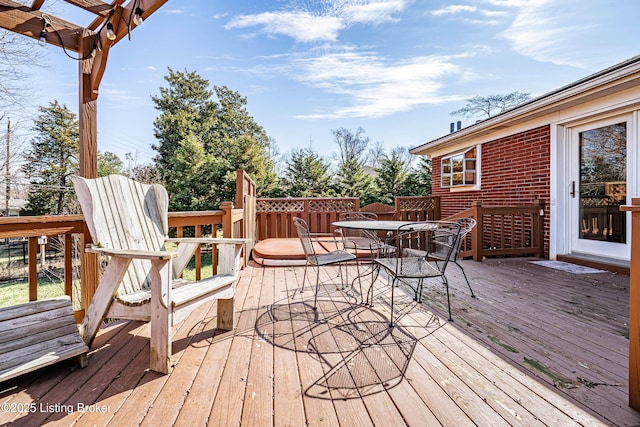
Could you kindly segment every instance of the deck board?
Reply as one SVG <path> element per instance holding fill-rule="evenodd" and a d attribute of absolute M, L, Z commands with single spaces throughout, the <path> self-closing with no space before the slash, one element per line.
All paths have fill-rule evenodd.
<path fill-rule="evenodd" d="M 70 371 L 66 362 L 0 384 L 0 403 L 62 405 L 102 405 L 109 408 L 106 412 L 59 411 L 26 413 L 0 411 L 0 424 L 27 425 L 179 425 L 238 425 L 249 426 L 324 425 L 330 426 L 457 425 L 541 425 L 640 425 L 640 413 L 627 407 L 628 277 L 608 273 L 577 275 L 534 265 L 524 258 L 461 262 L 478 298 L 472 298 L 456 266 L 449 270 L 454 322 L 447 322 L 444 287 L 436 281 L 425 290 L 423 303 L 418 304 L 401 287 L 397 292 L 397 327 L 388 328 L 390 295 L 386 279 L 377 280 L 374 307 L 353 304 L 361 299 L 358 287 L 341 289 L 336 269 L 322 269 L 318 311 L 312 310 L 313 294 L 308 282 L 301 294 L 303 267 L 257 267 L 252 264 L 242 272 L 236 295 L 237 327 L 233 332 L 215 330 L 216 302 L 204 304 L 174 328 L 173 371 L 169 376 L 149 371 L 149 326 L 138 322 L 119 322 L 103 327 L 91 349 L 88 368 Z"/>

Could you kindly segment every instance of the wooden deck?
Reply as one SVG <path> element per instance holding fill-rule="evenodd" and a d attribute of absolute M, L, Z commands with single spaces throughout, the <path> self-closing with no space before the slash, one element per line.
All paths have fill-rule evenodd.
<path fill-rule="evenodd" d="M 149 371 L 148 325 L 132 322 L 120 322 L 104 327 L 94 343 L 87 368 L 72 371 L 63 363 L 0 385 L 0 426 L 13 421 L 13 425 L 129 425 L 298 426 L 393 426 L 397 425 L 430 426 L 640 425 L 640 414 L 627 407 L 628 295 L 629 278 L 608 273 L 578 275 L 535 265 L 523 258 L 462 262 L 478 297 L 471 298 L 455 264 L 450 268 L 454 322 L 446 322 L 443 286 L 435 281 L 419 306 L 407 296 L 396 302 L 400 319 L 396 328 L 388 329 L 388 296 L 386 281 L 378 280 L 375 305 L 371 308 L 352 303 L 359 301 L 358 289 L 336 290 L 337 280 L 326 277 L 317 313 L 311 309 L 312 291 L 299 292 L 303 267 L 247 267 L 239 283 L 237 306 L 239 316 L 236 332 L 215 332 L 215 304 L 201 307 L 174 329 L 174 372 L 165 376 Z"/>

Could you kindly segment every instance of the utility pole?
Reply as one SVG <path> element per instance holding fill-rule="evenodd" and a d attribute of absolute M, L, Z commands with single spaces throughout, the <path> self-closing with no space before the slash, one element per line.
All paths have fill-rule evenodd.
<path fill-rule="evenodd" d="M 10 198 L 10 160 L 11 138 L 11 123 L 8 117 L 7 131 L 6 144 L 6 154 L 5 177 L 6 181 L 5 200 L 5 216 L 8 217 L 10 216 L 9 206 Z"/>

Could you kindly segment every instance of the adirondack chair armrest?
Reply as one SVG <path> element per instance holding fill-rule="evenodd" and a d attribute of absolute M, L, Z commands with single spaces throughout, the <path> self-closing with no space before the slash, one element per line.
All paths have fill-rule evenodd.
<path fill-rule="evenodd" d="M 166 242 L 181 243 L 187 243 L 210 244 L 234 244 L 239 245 L 249 243 L 251 239 L 239 238 L 218 238 L 196 237 L 189 237 L 185 238 L 169 238 L 165 239 Z"/>
<path fill-rule="evenodd" d="M 143 259 L 154 260 L 166 260 L 178 257 L 177 253 L 165 251 L 155 251 L 137 250 L 127 249 L 105 248 L 93 246 L 87 246 L 85 249 L 86 252 L 121 258 Z"/>

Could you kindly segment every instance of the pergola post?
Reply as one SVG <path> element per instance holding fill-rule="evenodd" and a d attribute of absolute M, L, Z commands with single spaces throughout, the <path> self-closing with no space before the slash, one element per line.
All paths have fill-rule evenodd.
<path fill-rule="evenodd" d="M 93 89 L 92 71 L 95 57 L 90 57 L 79 61 L 79 81 L 78 85 L 79 91 L 79 175 L 86 178 L 97 178 L 97 100 L 98 91 Z M 87 230 L 81 236 L 81 254 L 80 258 L 81 264 L 81 305 L 85 312 L 97 288 L 99 279 L 98 256 L 92 253 L 85 253 L 84 248 L 91 240 Z M 90 51 L 93 46 L 95 34 L 85 28 L 80 38 L 80 53 Z M 102 53 L 96 51 L 96 56 Z"/>

